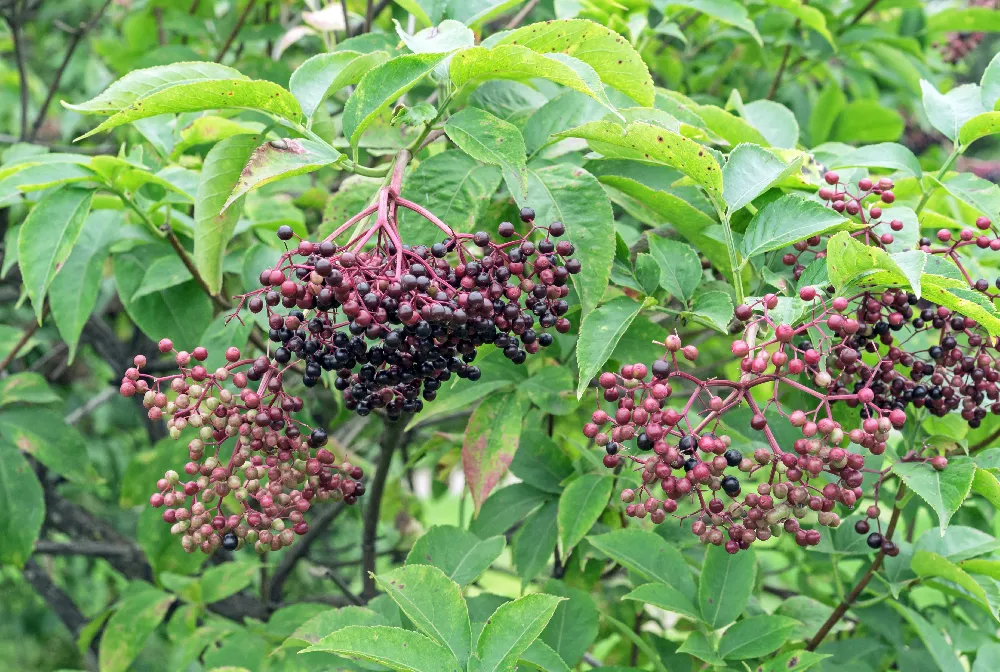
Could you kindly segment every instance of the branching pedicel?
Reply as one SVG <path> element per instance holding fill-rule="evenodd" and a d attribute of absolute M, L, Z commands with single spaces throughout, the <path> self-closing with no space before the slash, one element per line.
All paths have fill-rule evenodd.
<path fill-rule="evenodd" d="M 679 519 L 695 518 L 690 528 L 704 543 L 723 545 L 730 554 L 787 531 L 801 547 L 820 543 L 820 531 L 801 526 L 806 519 L 831 528 L 840 525 L 839 505 L 851 511 L 865 494 L 862 488 L 865 473 L 874 475 L 873 504 L 854 526 L 871 547 L 895 556 L 900 549 L 881 535 L 877 492 L 889 471 L 866 468 L 862 449 L 876 456 L 884 453 L 889 432 L 906 424 L 906 407 L 922 408 L 939 417 L 957 409 L 970 426 L 977 427 L 988 412 L 1000 414 L 998 344 L 973 321 L 897 288 L 825 299 L 813 286 L 801 287 L 799 297 L 813 304 L 809 318 L 795 327 L 771 319 L 780 299 L 772 293 L 735 309 L 743 331 L 730 347 L 743 372 L 737 380 L 698 377 L 679 369 L 680 360 L 696 361 L 699 351 L 673 334 L 664 339 L 665 354 L 648 368 L 643 364 L 624 365 L 618 374 L 606 372 L 599 377 L 598 407 L 583 433 L 607 450 L 603 464 L 612 469 L 630 465 L 640 473 L 642 486 L 621 492 L 627 515 L 662 523 L 670 514 Z M 852 235 L 878 248 L 893 243 L 892 234 L 873 231 L 881 207 L 863 203 L 871 195 L 891 204 L 891 181 L 862 179 L 851 192 L 830 172 L 819 195 L 835 209 L 860 218 L 864 226 Z M 991 296 L 986 280 L 972 281 L 956 252 L 960 247 L 1000 250 L 1000 238 L 986 235 L 991 221 L 982 217 L 975 223 L 980 233 L 967 228 L 948 247 L 932 248 L 928 239 L 919 240 L 922 251 L 952 260 L 972 287 Z M 745 404 L 751 411 L 750 429 L 760 433 L 767 445 L 744 457 L 721 430 L 723 416 Z M 908 446 L 900 460 L 945 470 L 948 458 L 920 446 Z M 780 445 L 765 413 L 771 409 L 802 434 L 790 445 Z M 858 410 L 858 423 L 848 429 L 834 418 L 837 403 Z M 780 400 L 788 389 L 813 401 L 803 409 L 789 409 Z M 745 493 L 735 471 L 760 479 L 753 492 Z M 823 244 L 817 237 L 794 247 L 799 254 Z M 756 387 L 771 385 L 765 401 L 753 395 Z M 801 276 L 797 254 L 783 258 Z M 951 231 L 941 230 L 937 239 L 946 243 L 952 240 Z M 615 406 L 613 412 L 600 408 L 601 397 Z M 693 510 L 676 513 L 684 502 L 693 503 Z M 893 219 L 889 227 L 898 233 L 903 223 Z"/>
<path fill-rule="evenodd" d="M 363 416 L 379 408 L 390 422 L 420 409 L 452 375 L 478 381 L 481 371 L 473 365 L 479 346 L 491 342 L 516 364 L 553 341 L 552 335 L 535 328 L 568 331 L 571 323 L 566 319 L 569 276 L 581 270 L 570 242 L 552 240 L 565 234 L 563 223 L 535 227 L 533 211 L 523 208 L 520 219 L 530 228 L 523 236 L 507 221 L 499 226 L 500 243 L 484 232 L 458 233 L 424 208 L 399 196 L 407 154 L 402 152 L 388 186 L 380 190 L 376 203 L 356 214 L 320 243 L 300 240 L 259 276 L 262 287 L 238 297 L 239 305 L 230 318 L 240 319 L 242 309 L 265 314 L 274 352 L 244 360 L 236 347 L 226 351 L 227 365 L 211 373 L 200 364 L 208 356 L 204 348 L 174 353 L 181 373 L 158 378 L 142 373 L 145 360 L 140 356 L 121 382 L 123 396 L 141 395 L 153 421 L 167 415 L 171 436 L 177 439 L 188 425 L 199 430 L 199 437 L 188 444 L 187 483 L 170 471 L 158 483 L 150 504 L 167 507 L 163 516 L 186 549 L 212 553 L 220 544 L 229 550 L 251 541 L 260 552 L 279 549 L 309 529 L 302 516 L 316 499 L 354 503 L 364 492 L 361 468 L 341 462 L 326 448 L 327 434 L 292 417 L 303 408 L 303 399 L 285 392 L 285 378 L 297 359 L 304 363 L 304 386 L 316 386 L 324 371 L 335 372 L 334 386 L 343 392 L 345 406 Z M 429 247 L 407 245 L 400 238 L 396 217 L 400 207 L 415 211 L 444 234 L 444 240 Z M 231 493 L 242 506 L 242 513 L 225 516 L 221 500 Z M 290 227 L 281 227 L 277 237 L 286 242 L 295 237 Z M 345 246 L 334 242 L 357 224 Z M 174 344 L 164 340 L 159 350 L 171 353 Z M 528 239 L 539 231 L 546 235 L 536 243 Z"/>

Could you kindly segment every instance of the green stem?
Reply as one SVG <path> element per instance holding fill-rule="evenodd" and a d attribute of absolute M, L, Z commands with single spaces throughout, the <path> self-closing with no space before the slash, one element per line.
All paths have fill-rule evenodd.
<path fill-rule="evenodd" d="M 737 305 L 743 304 L 745 299 L 744 290 L 742 283 L 742 269 L 745 262 L 741 262 L 736 248 L 732 230 L 729 219 L 724 209 L 717 204 L 715 204 L 720 220 L 723 226 L 728 254 L 733 275 L 733 282 L 735 290 Z"/>
<path fill-rule="evenodd" d="M 362 176 L 378 178 L 386 176 L 391 171 L 392 164 L 371 168 L 363 166 L 348 160 L 341 165 L 346 170 Z"/>
<path fill-rule="evenodd" d="M 167 234 L 156 226 L 145 212 L 141 209 L 121 191 L 108 186 L 107 190 L 116 195 L 123 203 L 137 214 L 145 226 L 155 235 L 160 238 L 165 238 Z"/>
<path fill-rule="evenodd" d="M 935 181 L 939 183 L 947 172 L 955 162 L 960 154 L 964 151 L 964 148 L 956 144 L 952 153 L 945 162 L 935 176 Z M 935 190 L 936 186 L 932 185 L 923 194 L 914 211 L 918 216 Z"/>

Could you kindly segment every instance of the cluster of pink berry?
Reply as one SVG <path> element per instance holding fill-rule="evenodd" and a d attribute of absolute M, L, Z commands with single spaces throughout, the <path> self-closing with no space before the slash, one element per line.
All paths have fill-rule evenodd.
<path fill-rule="evenodd" d="M 225 353 L 227 364 L 210 372 L 202 363 L 209 357 L 206 348 L 198 347 L 191 352 L 173 350 L 173 343 L 166 338 L 159 343 L 161 353 L 173 353 L 180 373 L 158 377 L 143 372 L 147 359 L 139 355 L 121 380 L 120 393 L 127 398 L 139 394 L 152 421 L 166 416 L 169 435 L 178 440 L 189 429 L 197 433 L 188 443 L 188 459 L 183 476 L 170 470 L 156 483 L 156 491 L 150 498 L 151 507 L 165 507 L 163 517 L 186 551 L 212 553 L 220 546 L 232 551 L 249 542 L 261 553 L 290 545 L 296 536 L 309 531 L 304 516 L 314 501 L 341 501 L 352 505 L 365 491 L 362 468 L 338 460 L 326 447 L 329 438 L 322 428 L 313 429 L 291 416 L 303 407 L 302 399 L 284 392 L 282 372 L 266 357 L 242 358 L 239 349 L 231 346 Z M 222 501 L 231 494 L 243 511 L 226 514 Z"/>

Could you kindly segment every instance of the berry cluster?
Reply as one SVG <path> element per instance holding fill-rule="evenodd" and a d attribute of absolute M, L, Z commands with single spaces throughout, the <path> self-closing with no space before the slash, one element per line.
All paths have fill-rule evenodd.
<path fill-rule="evenodd" d="M 946 34 L 946 41 L 942 43 L 935 43 L 935 47 L 940 51 L 942 58 L 946 63 L 955 64 L 963 60 L 980 45 L 987 35 L 983 32 L 977 31 L 975 32 L 952 32 Z M 968 5 L 972 7 L 980 7 L 990 9 L 995 9 L 999 6 L 996 0 L 969 0 Z"/>
<path fill-rule="evenodd" d="M 167 418 L 170 435 L 177 440 L 188 426 L 199 433 L 188 445 L 187 481 L 170 471 L 158 483 L 150 504 L 165 507 L 164 517 L 187 551 L 239 547 L 246 539 L 262 552 L 286 546 L 309 529 L 303 517 L 314 499 L 353 502 L 364 493 L 361 468 L 339 462 L 326 447 L 327 434 L 292 417 L 303 408 L 302 399 L 285 391 L 286 378 L 292 377 L 313 388 L 328 371 L 347 408 L 364 417 L 377 409 L 389 422 L 420 409 L 452 375 L 478 381 L 482 372 L 473 364 L 480 346 L 492 343 L 516 364 L 554 341 L 549 329 L 567 333 L 569 278 L 582 268 L 560 222 L 537 227 L 532 209 L 521 209 L 524 234 L 508 221 L 499 225 L 496 240 L 485 232 L 458 233 L 422 207 L 399 196 L 406 155 L 405 151 L 377 202 L 348 220 L 322 242 L 296 240 L 259 278 L 261 287 L 242 295 L 230 319 L 239 319 L 244 308 L 265 318 L 273 351 L 243 360 L 237 347 L 226 351 L 227 364 L 211 373 L 201 364 L 208 356 L 205 348 L 176 352 L 168 339 L 160 343 L 161 353 L 174 352 L 180 373 L 158 378 L 142 372 L 146 360 L 140 355 L 121 381 L 123 396 L 141 394 L 151 420 Z M 399 207 L 415 211 L 446 236 L 431 246 L 404 244 L 396 224 Z M 243 513 L 224 515 L 221 500 L 231 493 L 243 506 Z M 278 239 L 289 243 L 296 235 L 286 225 L 277 230 Z M 336 239 L 356 226 L 347 242 L 339 246 Z"/>
<path fill-rule="evenodd" d="M 365 491 L 362 468 L 338 460 L 326 447 L 329 438 L 323 429 L 313 429 L 291 416 L 303 407 L 303 400 L 284 391 L 282 372 L 267 357 L 243 358 L 238 348 L 232 347 L 225 352 L 227 364 L 211 372 L 202 363 L 209 357 L 206 349 L 198 346 L 191 352 L 175 351 L 169 338 L 158 343 L 161 353 L 173 353 L 180 373 L 158 377 L 143 372 L 147 359 L 139 354 L 122 379 L 120 391 L 123 396 L 141 395 L 151 421 L 166 417 L 170 437 L 178 440 L 189 427 L 198 434 L 187 443 L 189 461 L 184 468 L 185 479 L 175 471 L 169 471 L 156 483 L 156 491 L 150 498 L 151 507 L 164 507 L 163 518 L 187 551 L 213 552 L 220 546 L 231 551 L 251 542 L 260 553 L 290 545 L 296 535 L 304 535 L 309 529 L 304 517 L 314 501 L 341 501 L 352 505 Z M 241 511 L 227 514 L 223 502 L 230 494 Z"/>
<path fill-rule="evenodd" d="M 698 350 L 673 333 L 663 341 L 664 355 L 651 364 L 624 365 L 618 373 L 605 372 L 598 378 L 597 408 L 582 432 L 606 450 L 604 465 L 615 470 L 629 465 L 640 473 L 641 485 L 621 492 L 627 515 L 661 523 L 669 516 L 694 519 L 690 529 L 704 542 L 723 546 L 732 553 L 783 532 L 792 534 L 800 546 L 816 545 L 821 539 L 820 531 L 802 526 L 807 522 L 834 528 L 841 523 L 841 511 L 853 509 L 864 495 L 865 475 L 870 475 L 875 499 L 888 470 L 866 469 L 864 454 L 882 455 L 891 431 L 905 426 L 908 407 L 941 416 L 957 410 L 971 427 L 978 427 L 987 413 L 1000 414 L 1000 347 L 975 321 L 899 288 L 865 290 L 844 298 L 806 285 L 799 290 L 799 299 L 810 304 L 809 316 L 796 326 L 771 319 L 780 298 L 771 294 L 736 307 L 735 316 L 743 328 L 730 347 L 740 366 L 739 379 L 700 378 L 684 370 L 682 364 L 698 360 Z M 879 248 L 893 243 L 892 233 L 874 230 L 882 214 L 880 205 L 863 203 L 874 194 L 881 203 L 892 203 L 891 180 L 860 180 L 855 191 L 841 187 L 838 176 L 829 172 L 820 195 L 831 207 L 861 219 L 863 226 L 851 235 Z M 953 263 L 972 288 L 996 298 L 986 279 L 971 280 L 957 252 L 962 248 L 1000 250 L 989 219 L 982 217 L 955 237 L 946 229 L 937 234 L 944 247 L 933 247 L 928 239 L 919 241 L 920 250 Z M 749 407 L 751 429 L 767 444 L 744 456 L 725 432 L 726 413 Z M 877 504 L 867 508 L 868 518 L 854 525 L 871 546 L 894 556 L 899 548 L 881 535 Z M 907 450 L 901 461 L 922 463 L 939 470 L 947 467 L 946 457 L 921 448 Z M 820 238 L 798 245 L 783 261 L 801 275 L 798 255 L 813 247 L 818 258 L 825 255 Z M 776 422 L 786 422 L 800 435 L 789 445 L 780 444 L 772 428 Z M 889 230 L 899 231 L 903 224 L 893 219 Z M 694 510 L 676 512 L 687 501 Z M 837 406 L 855 410 L 850 413 L 835 412 Z M 762 385 L 770 392 L 753 394 Z M 842 424 L 856 412 L 857 420 Z M 743 490 L 757 480 L 752 492 Z"/>

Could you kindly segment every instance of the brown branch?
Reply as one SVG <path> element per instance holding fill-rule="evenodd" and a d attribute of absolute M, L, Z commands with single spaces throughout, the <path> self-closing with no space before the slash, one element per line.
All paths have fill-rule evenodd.
<path fill-rule="evenodd" d="M 865 589 L 882 565 L 885 557 L 885 552 L 880 549 L 877 554 L 875 560 L 851 591 L 835 609 L 806 646 L 806 650 L 813 651 L 818 647 L 836 624 L 845 614 L 850 607 Z M 900 504 L 906 491 L 906 485 L 901 481 L 896 496 L 890 521 L 884 536 L 884 540 L 891 540 L 898 522 L 902 510 Z"/>
<path fill-rule="evenodd" d="M 341 0 L 341 5 L 344 17 L 345 27 L 345 35 L 344 39 L 347 39 L 351 37 L 351 30 L 349 22 L 347 0 Z"/>
<path fill-rule="evenodd" d="M 24 49 L 22 25 L 21 21 L 22 17 L 15 11 L 15 17 L 7 17 L 7 21 L 11 31 L 15 60 L 19 78 L 20 112 L 20 140 L 25 141 L 28 136 L 28 83 L 27 78 L 26 55 Z"/>
<path fill-rule="evenodd" d="M 366 601 L 375 597 L 377 591 L 374 576 L 376 560 L 376 540 L 382 499 L 393 455 L 395 451 L 408 441 L 409 433 L 404 430 L 408 419 L 404 416 L 394 423 L 387 420 L 380 443 L 380 454 L 375 474 L 365 496 L 366 504 L 363 516 L 362 561 L 362 580 L 363 584 L 362 597 Z"/>
<path fill-rule="evenodd" d="M 311 547 L 316 540 L 326 533 L 329 527 L 346 508 L 345 504 L 341 503 L 336 505 L 327 507 L 312 523 L 308 532 L 299 539 L 286 551 L 270 580 L 270 588 L 269 593 L 272 600 L 280 601 L 285 583 L 300 560 L 307 556 Z"/>
<path fill-rule="evenodd" d="M 219 309 L 226 310 L 231 307 L 228 302 L 217 295 L 213 294 L 206 281 L 197 268 L 193 260 L 184 248 L 182 244 L 174 231 L 168 225 L 164 227 L 167 232 L 167 238 L 172 247 L 197 284 Z"/>
<path fill-rule="evenodd" d="M 77 30 L 72 32 L 64 57 L 57 70 L 53 80 L 50 84 L 45 98 L 38 112 L 31 130 L 27 137 L 27 142 L 34 142 L 46 116 L 48 108 L 56 93 L 69 63 L 79 44 L 83 39 L 93 28 L 110 5 L 113 0 L 106 0 L 103 4 L 87 22 L 81 23 Z"/>
<path fill-rule="evenodd" d="M 978 442 L 969 448 L 969 455 L 983 449 L 991 446 L 1000 436 L 1000 427 L 988 436 Z"/>
<path fill-rule="evenodd" d="M 247 4 L 226 40 L 214 59 L 217 64 L 221 62 L 231 46 L 237 35 L 242 28 L 247 18 L 255 5 L 256 0 L 249 0 Z"/>
<path fill-rule="evenodd" d="M 40 325 L 38 320 L 32 320 L 25 328 L 20 339 L 18 341 L 0 363 L 0 372 L 7 368 L 17 357 L 20 351 L 37 331 Z M 49 306 L 47 301 L 43 306 L 42 315 L 43 320 L 49 312 Z"/>
<path fill-rule="evenodd" d="M 783 75 L 787 66 L 792 46 L 789 42 L 785 47 L 779 66 L 765 99 L 772 100 L 780 84 Z M 799 23 L 797 19 L 795 27 L 798 27 Z"/>
<path fill-rule="evenodd" d="M 880 0 L 870 0 L 868 4 L 859 11 L 857 15 L 848 23 L 846 27 L 851 27 L 855 25 L 867 14 L 877 5 Z"/>
<path fill-rule="evenodd" d="M 519 26 L 521 23 L 535 7 L 537 5 L 539 0 L 529 0 L 505 26 L 505 30 L 512 30 Z"/>
<path fill-rule="evenodd" d="M 374 18 L 374 5 L 373 0 L 366 0 L 366 10 L 363 28 L 363 33 L 369 33 L 371 30 Z M 346 22 L 346 15 L 345 17 L 345 24 Z"/>

